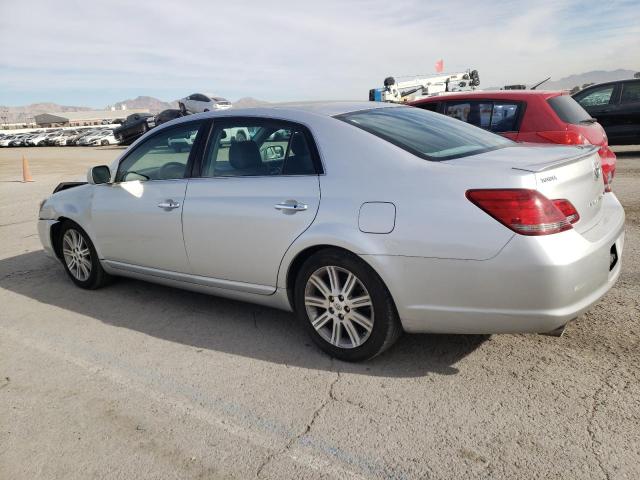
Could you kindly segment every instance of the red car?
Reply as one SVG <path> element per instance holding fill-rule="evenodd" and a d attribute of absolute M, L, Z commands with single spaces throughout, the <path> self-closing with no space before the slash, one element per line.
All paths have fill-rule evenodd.
<path fill-rule="evenodd" d="M 503 91 L 479 91 L 454 93 L 426 98 L 408 103 L 414 106 L 454 117 L 519 142 L 551 143 L 560 144 L 592 144 L 600 147 L 599 151 L 606 190 L 611 192 L 611 184 L 615 173 L 616 157 L 609 147 L 605 131 L 570 95 L 559 91 L 507 90 Z"/>

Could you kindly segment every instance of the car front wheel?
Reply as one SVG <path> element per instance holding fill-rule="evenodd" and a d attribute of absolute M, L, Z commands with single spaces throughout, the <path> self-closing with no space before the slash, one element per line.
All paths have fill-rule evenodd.
<path fill-rule="evenodd" d="M 85 289 L 95 289 L 104 285 L 110 280 L 110 276 L 104 271 L 100 263 L 95 249 L 91 241 L 85 232 L 73 222 L 66 222 L 62 227 L 60 234 L 60 250 L 62 262 L 67 273 L 73 282 L 78 286 Z"/>
<path fill-rule="evenodd" d="M 327 249 L 319 252 L 308 259 L 303 265 L 298 275 L 294 291 L 296 312 L 313 340 L 326 353 L 345 361 L 359 361 L 369 359 L 379 354 L 388 348 L 395 342 L 402 332 L 397 312 L 390 294 L 381 279 L 371 267 L 356 256 L 341 250 Z"/>

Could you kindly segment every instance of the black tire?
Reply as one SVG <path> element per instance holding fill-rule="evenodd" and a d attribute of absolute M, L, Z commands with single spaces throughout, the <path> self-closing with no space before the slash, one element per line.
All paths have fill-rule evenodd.
<path fill-rule="evenodd" d="M 235 140 L 238 142 L 242 142 L 247 140 L 247 136 L 246 135 L 243 131 L 238 131 L 235 136 Z"/>
<path fill-rule="evenodd" d="M 102 146 L 107 146 L 109 145 L 109 141 L 107 140 L 102 140 L 101 143 Z"/>
<path fill-rule="evenodd" d="M 183 115 L 185 115 L 187 114 L 186 107 L 183 103 L 179 103 L 179 108 Z"/>
<path fill-rule="evenodd" d="M 388 290 L 381 279 L 371 267 L 355 255 L 340 249 L 326 249 L 318 252 L 305 261 L 297 275 L 294 290 L 295 309 L 298 317 L 316 345 L 330 355 L 341 360 L 352 362 L 367 360 L 379 355 L 393 344 L 401 334 L 402 330 L 396 307 Z M 354 275 L 359 283 L 356 288 L 362 288 L 360 296 L 364 293 L 370 298 L 371 306 L 363 308 L 369 309 L 369 315 L 373 319 L 370 331 L 364 330 L 359 322 L 350 322 L 350 330 L 344 326 L 338 328 L 338 338 L 335 345 L 332 340 L 327 340 L 328 330 L 336 330 L 335 323 L 347 322 L 354 311 L 362 312 L 361 307 L 353 307 L 343 306 L 327 301 L 327 305 L 335 305 L 335 309 L 324 307 L 308 307 L 304 302 L 310 288 L 315 288 L 310 279 L 312 275 L 321 275 L 322 271 L 332 267 L 337 270 L 344 280 L 349 273 Z M 331 315 L 334 320 L 325 321 L 319 329 L 313 326 L 309 311 L 311 310 L 316 322 L 325 314 Z M 354 326 L 358 327 L 358 331 L 364 333 L 362 343 L 353 342 L 353 338 L 349 332 Z M 339 346 L 341 337 L 352 344 L 348 346 Z M 344 313 L 342 320 L 337 320 L 338 310 Z M 329 297 L 337 302 L 337 296 Z"/>
<path fill-rule="evenodd" d="M 100 263 L 94 246 L 89 237 L 81 227 L 75 223 L 70 221 L 65 221 L 60 229 L 58 242 L 61 260 L 64 268 L 71 280 L 79 287 L 85 289 L 97 289 L 109 283 L 113 279 L 110 275 L 104 271 Z M 68 264 L 64 251 L 67 247 L 65 244 L 65 235 L 71 231 L 75 232 L 81 236 L 89 250 L 89 261 L 91 266 L 89 274 L 86 279 L 80 278 L 72 272 Z"/>

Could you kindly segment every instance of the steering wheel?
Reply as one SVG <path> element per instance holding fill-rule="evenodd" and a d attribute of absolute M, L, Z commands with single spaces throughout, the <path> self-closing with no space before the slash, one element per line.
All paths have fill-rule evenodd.
<path fill-rule="evenodd" d="M 186 165 L 179 162 L 169 162 L 161 167 L 159 171 L 159 175 L 160 179 L 170 179 L 183 178 Z"/>

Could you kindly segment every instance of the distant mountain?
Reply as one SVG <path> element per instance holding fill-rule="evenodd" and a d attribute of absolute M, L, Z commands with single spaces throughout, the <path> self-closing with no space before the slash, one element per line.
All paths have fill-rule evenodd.
<path fill-rule="evenodd" d="M 269 102 L 261 100 L 256 99 L 251 97 L 243 97 L 234 102 L 232 102 L 234 107 L 241 108 L 246 108 L 262 106 L 269 104 Z"/>
<path fill-rule="evenodd" d="M 178 108 L 178 104 L 177 101 L 169 102 L 165 102 L 156 98 L 148 96 L 139 96 L 134 99 L 129 99 L 117 102 L 112 106 L 119 110 L 121 109 L 123 105 L 128 109 L 146 109 L 153 113 L 158 113 L 163 110 L 173 108 Z M 111 107 L 107 105 L 107 110 Z"/>
<path fill-rule="evenodd" d="M 82 106 L 71 106 L 61 105 L 54 103 L 45 102 L 22 106 L 9 107 L 0 105 L 0 123 L 19 123 L 32 121 L 34 116 L 42 113 L 63 112 L 73 112 L 94 110 L 94 108 Z M 119 111 L 124 105 L 128 109 L 145 109 L 154 114 L 166 109 L 178 108 L 178 101 L 165 102 L 154 97 L 146 96 L 139 96 L 136 98 L 119 101 L 105 107 L 105 110 L 109 110 L 113 107 Z M 268 104 L 268 102 L 250 97 L 244 97 L 232 103 L 235 107 L 242 108 L 254 107 Z"/>
<path fill-rule="evenodd" d="M 547 89 L 551 90 L 560 89 L 570 89 L 576 86 L 581 86 L 588 83 L 602 83 L 606 82 L 633 78 L 636 71 L 623 69 L 616 69 L 618 70 L 608 71 L 598 70 L 586 72 L 581 74 L 573 75 L 568 76 L 555 81 L 551 80 L 541 85 L 540 89 Z"/>
<path fill-rule="evenodd" d="M 15 123 L 28 122 L 33 120 L 33 116 L 44 113 L 57 112 L 64 112 L 87 111 L 92 109 L 88 107 L 78 106 L 69 106 L 48 102 L 44 102 L 21 106 L 0 106 L 0 123 Z"/>

